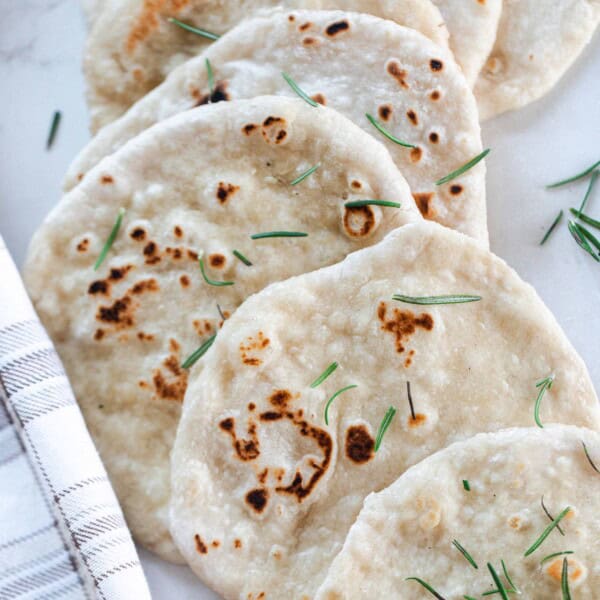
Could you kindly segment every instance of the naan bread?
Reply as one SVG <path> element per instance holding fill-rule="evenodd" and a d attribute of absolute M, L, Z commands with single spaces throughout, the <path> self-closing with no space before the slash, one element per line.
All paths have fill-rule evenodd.
<path fill-rule="evenodd" d="M 217 104 L 186 112 L 147 131 L 101 163 L 52 211 L 32 241 L 25 269 L 26 284 L 39 314 L 55 343 L 136 539 L 162 556 L 173 561 L 179 558 L 168 533 L 169 455 L 189 374 L 179 365 L 220 327 L 219 304 L 226 317 L 247 297 L 271 282 L 337 262 L 350 252 L 377 242 L 392 229 L 420 218 L 406 183 L 384 148 L 336 112 L 324 108 L 314 109 L 299 99 L 261 98 L 254 100 Z M 122 206 L 126 211 L 121 229 L 104 263 L 97 272 L 92 268 Z M 344 208 L 345 201 L 379 197 L 403 204 L 401 209 L 382 207 Z M 280 230 L 309 233 L 307 238 L 250 240 L 250 234 Z M 203 256 L 208 279 L 234 282 L 232 286 L 215 287 L 203 281 L 197 257 Z M 317 163 L 321 168 L 294 187 L 289 183 Z M 232 255 L 235 248 L 254 264 L 250 268 Z"/>
<path fill-rule="evenodd" d="M 552 89 L 590 41 L 600 21 L 600 0 L 504 0 L 502 14 L 495 45 L 475 87 L 481 118 L 486 119 L 506 111 L 522 107 L 540 98 Z"/>
<path fill-rule="evenodd" d="M 435 182 L 476 156 L 481 150 L 480 130 L 475 100 L 463 76 L 451 55 L 415 31 L 369 15 L 332 11 L 278 11 L 242 23 L 197 57 L 175 70 L 165 83 L 135 105 L 124 117 L 101 132 L 69 169 L 66 185 L 71 188 L 97 161 L 158 120 L 208 101 L 210 95 L 205 60 L 209 59 L 215 78 L 214 100 L 245 98 L 266 93 L 297 96 L 281 75 L 284 70 L 311 96 L 346 115 L 385 144 L 408 182 L 422 212 L 426 216 L 487 243 L 485 195 L 485 167 L 482 163 L 451 182 L 436 187 Z M 364 113 L 372 113 L 393 135 L 418 146 L 411 150 L 388 140 L 370 124 Z"/>
<path fill-rule="evenodd" d="M 217 34 L 224 34 L 245 19 L 277 7 L 308 9 L 341 9 L 372 14 L 418 30 L 438 44 L 447 47 L 448 34 L 439 11 L 430 0 L 286 0 L 279 2 L 272 0 L 112 0 L 107 3 L 102 16 L 88 40 L 84 57 L 84 71 L 88 84 L 88 102 L 91 113 L 91 130 L 95 132 L 124 113 L 130 106 L 163 81 L 173 68 L 199 53 L 209 45 L 210 40 L 184 31 L 167 21 L 168 17 L 176 17 L 185 22 Z M 257 38 L 256 45 L 265 41 Z"/>
<path fill-rule="evenodd" d="M 381 598 L 423 599 L 430 596 L 417 581 L 405 579 L 418 576 L 445 598 L 480 597 L 497 589 L 486 563 L 491 563 L 507 590 L 513 588 L 503 573 L 502 559 L 510 578 L 523 598 L 537 600 L 560 599 L 563 560 L 567 558 L 569 587 L 574 599 L 596 599 L 600 584 L 600 572 L 597 567 L 600 550 L 600 521 L 598 517 L 598 499 L 600 495 L 600 477 L 586 457 L 582 442 L 596 462 L 600 466 L 600 434 L 588 430 L 565 426 L 551 426 L 544 429 L 521 428 L 479 435 L 434 454 L 409 470 L 384 491 L 369 496 L 316 598 L 322 600 Z M 551 522 L 541 506 L 541 498 L 554 519 L 567 507 L 571 508 L 559 525 L 564 535 L 555 528 L 543 543 L 527 557 L 523 556 Z M 453 544 L 454 539 L 462 546 L 478 567 L 474 568 Z M 540 564 L 545 557 L 568 550 L 574 554 L 556 556 Z M 468 480 L 471 491 L 464 490 L 462 480 Z"/>
<path fill-rule="evenodd" d="M 192 373 L 172 458 L 171 531 L 183 555 L 200 578 L 226 598 L 310 598 L 321 585 L 367 495 L 390 485 L 409 467 L 451 443 L 482 432 L 533 424 L 537 381 L 554 372 L 555 384 L 546 393 L 539 413 L 543 423 L 564 422 L 599 429 L 600 411 L 586 368 L 541 300 L 506 264 L 467 237 L 429 222 L 402 227 L 376 246 L 350 255 L 340 264 L 273 285 L 247 300 L 221 330 L 201 373 Z M 393 293 L 409 295 L 480 294 L 482 301 L 456 305 L 418 306 L 392 301 Z M 377 454 L 373 453 L 376 434 L 389 406 L 398 408 Z M 335 360 L 341 366 L 315 389 L 309 385 Z M 335 392 L 349 385 L 359 386 L 341 393 L 329 407 L 329 427 L 324 420 L 325 404 Z M 416 418 L 410 414 L 406 381 L 410 383 Z M 260 339 L 270 341 L 264 348 L 248 352 Z M 245 355 L 256 360 L 248 365 Z"/>

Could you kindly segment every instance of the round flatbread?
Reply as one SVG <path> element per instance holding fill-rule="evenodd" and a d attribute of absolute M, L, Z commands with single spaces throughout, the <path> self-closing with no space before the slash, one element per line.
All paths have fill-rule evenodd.
<path fill-rule="evenodd" d="M 386 233 L 407 222 L 421 220 L 407 186 L 384 147 L 333 110 L 312 108 L 301 100 L 271 97 L 217 104 L 184 113 L 149 130 L 98 165 L 80 186 L 62 199 L 33 238 L 24 270 L 30 295 L 61 356 L 92 435 L 101 454 L 136 539 L 168 560 L 179 558 L 168 533 L 169 455 L 189 374 L 182 364 L 195 349 L 211 338 L 222 322 L 245 298 L 271 282 L 340 261 L 348 253 L 379 241 Z M 125 211 L 121 227 L 103 264 L 95 272 L 94 265 L 122 207 Z M 402 204 L 402 208 L 375 206 L 345 207 L 345 202 L 376 197 Z M 252 234 L 277 231 L 306 233 L 309 237 L 250 239 Z M 317 164 L 320 168 L 295 186 L 290 183 Z M 204 278 L 198 259 L 203 258 Z"/>
<path fill-rule="evenodd" d="M 479 598 L 498 589 L 487 564 L 491 563 L 507 594 L 511 590 L 530 600 L 572 597 L 560 594 L 565 560 L 567 564 L 565 579 L 573 598 L 594 598 L 600 588 L 600 573 L 597 568 L 600 545 L 600 524 L 597 513 L 600 494 L 600 476 L 592 464 L 600 465 L 600 434 L 585 429 L 556 425 L 543 429 L 518 428 L 491 434 L 481 434 L 434 454 L 409 470 L 384 491 L 369 496 L 316 598 L 320 600 L 346 600 L 379 597 L 415 600 L 430 596 L 417 578 L 433 588 L 443 598 Z M 525 556 L 549 525 L 567 510 L 566 514 L 537 548 Z"/>
<path fill-rule="evenodd" d="M 84 71 L 88 85 L 88 100 L 91 116 L 91 130 L 95 132 L 124 113 L 130 106 L 163 81 L 175 66 L 198 54 L 210 44 L 211 40 L 185 31 L 167 20 L 172 17 L 215 34 L 224 34 L 245 19 L 278 7 L 306 9 L 341 9 L 372 14 L 418 30 L 438 44 L 447 47 L 448 34 L 439 11 L 430 0 L 286 0 L 282 3 L 271 0 L 113 0 L 105 6 L 102 17 L 88 39 L 84 57 Z M 265 40 L 257 39 L 255 43 L 260 44 Z"/>
<path fill-rule="evenodd" d="M 546 391 L 538 414 L 542 423 L 563 422 L 600 429 L 600 408 L 585 367 L 541 299 L 506 264 L 467 237 L 429 222 L 399 228 L 376 246 L 350 255 L 340 264 L 273 285 L 247 300 L 221 330 L 201 373 L 192 375 L 172 457 L 171 531 L 183 555 L 200 578 L 226 598 L 312 598 L 327 573 L 367 495 L 391 485 L 407 468 L 447 445 L 480 432 L 533 424 L 538 379 L 554 374 L 554 385 Z M 481 296 L 482 300 L 460 304 L 416 305 L 391 299 L 395 293 L 415 297 L 468 294 Z M 381 425 L 391 406 L 397 410 L 375 453 Z M 335 361 L 340 366 L 319 384 L 319 376 Z M 248 355 L 247 347 L 256 348 L 256 340 L 268 340 L 267 346 Z M 406 392 L 409 381 L 414 415 Z M 330 399 L 327 425 L 324 415 Z"/>
<path fill-rule="evenodd" d="M 522 107 L 540 98 L 552 89 L 590 41 L 600 21 L 600 0 L 504 0 L 502 13 L 495 45 L 475 87 L 481 118 L 487 119 L 506 111 Z"/>
<path fill-rule="evenodd" d="M 484 164 L 480 163 L 459 177 L 440 186 L 435 183 L 482 152 L 476 103 L 467 82 L 449 53 L 415 31 L 369 15 L 336 11 L 276 11 L 268 15 L 243 22 L 200 55 L 176 69 L 163 84 L 138 103 L 120 120 L 104 129 L 83 152 L 69 169 L 65 186 L 72 187 L 99 160 L 138 133 L 163 118 L 209 101 L 254 97 L 263 93 L 297 96 L 281 74 L 286 71 L 304 91 L 317 101 L 336 109 L 385 143 L 409 184 L 423 215 L 487 243 Z M 390 141 L 368 121 L 367 112 L 394 136 L 417 147 L 411 149 Z M 213 93 L 209 89 L 206 59 L 210 63 L 214 78 Z"/>

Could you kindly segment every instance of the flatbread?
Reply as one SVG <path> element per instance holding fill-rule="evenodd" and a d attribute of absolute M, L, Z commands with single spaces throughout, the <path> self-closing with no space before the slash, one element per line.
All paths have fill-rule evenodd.
<path fill-rule="evenodd" d="M 554 386 L 545 393 L 540 412 L 541 423 L 563 422 L 600 429 L 600 410 L 586 368 L 541 300 L 506 264 L 467 237 L 429 222 L 401 227 L 377 245 L 351 255 L 340 264 L 273 285 L 247 300 L 221 330 L 201 373 L 192 374 L 172 456 L 171 533 L 185 558 L 200 578 L 226 598 L 311 598 L 321 585 L 367 495 L 391 485 L 407 468 L 447 445 L 480 432 L 533 424 L 537 380 L 555 374 Z M 419 306 L 392 301 L 393 293 L 415 296 L 478 294 L 484 299 L 466 304 Z M 380 424 L 390 405 L 398 409 L 376 454 L 372 450 Z M 245 349 L 257 339 L 269 339 L 269 345 L 252 355 L 256 363 L 244 363 Z M 335 360 L 340 366 L 316 389 L 309 385 Z M 324 419 L 325 405 L 335 392 L 350 385 L 359 386 L 345 391 L 330 404 L 328 427 Z M 406 382 L 410 382 L 415 418 L 410 414 Z"/>
<path fill-rule="evenodd" d="M 548 93 L 557 83 L 590 41 L 600 21 L 600 0 L 504 0 L 502 15 L 494 48 L 475 87 L 475 91 L 482 119 L 487 119 L 506 111 L 523 107 Z"/>
<path fill-rule="evenodd" d="M 282 2 L 267 0 L 112 0 L 107 3 L 102 17 L 88 39 L 84 57 L 84 71 L 88 85 L 88 102 L 91 114 L 91 130 L 95 132 L 124 113 L 130 106 L 163 81 L 173 68 L 204 50 L 211 41 L 184 31 L 167 21 L 167 17 L 176 17 L 183 21 L 217 34 L 223 34 L 237 25 L 243 20 L 277 7 L 308 9 L 342 9 L 373 14 L 419 30 L 439 45 L 447 46 L 448 34 L 439 11 L 429 0 L 286 0 Z"/>
<path fill-rule="evenodd" d="M 451 182 L 437 186 L 436 181 L 452 172 L 481 152 L 480 128 L 475 100 L 463 76 L 451 55 L 415 31 L 369 15 L 336 11 L 279 11 L 241 23 L 198 57 L 177 68 L 163 84 L 138 103 L 120 120 L 104 129 L 70 167 L 66 182 L 70 188 L 101 158 L 156 121 L 209 100 L 210 95 L 205 61 L 209 59 L 215 78 L 214 100 L 250 97 L 264 93 L 297 96 L 280 74 L 286 71 L 308 94 L 341 112 L 385 144 L 408 182 L 424 216 L 472 236 L 487 244 L 485 193 L 485 168 L 483 162 Z M 367 120 L 365 113 L 371 113 L 394 135 L 417 146 L 411 150 L 389 141 Z"/>
<path fill-rule="evenodd" d="M 600 573 L 597 566 L 600 549 L 600 522 L 598 518 L 598 499 L 600 495 L 600 478 L 586 457 L 582 443 L 600 465 L 600 434 L 583 429 L 565 426 L 552 426 L 544 429 L 517 428 L 491 434 L 481 434 L 436 453 L 409 470 L 385 491 L 369 496 L 316 598 L 320 600 L 383 598 L 421 599 L 429 595 L 419 583 L 406 578 L 419 577 L 445 598 L 479 597 L 497 588 L 486 565 L 491 562 L 507 590 L 512 587 L 503 572 L 502 559 L 511 581 L 527 600 L 544 600 L 561 597 L 562 561 L 567 558 L 569 589 L 574 598 L 595 598 L 600 587 Z M 528 558 L 523 556 L 551 522 L 541 506 L 541 498 L 554 519 L 567 507 L 571 508 L 559 525 L 564 535 L 556 528 Z M 478 567 L 474 568 L 453 544 L 454 539 L 462 546 Z M 559 555 L 540 564 L 545 557 L 566 551 L 575 552 L 570 555 Z M 464 490 L 462 480 L 468 480 L 471 490 Z"/>
<path fill-rule="evenodd" d="M 80 186 L 64 197 L 48 217 L 32 241 L 24 273 L 30 295 L 61 356 L 92 435 L 101 454 L 136 539 L 166 559 L 179 558 L 168 533 L 169 455 L 189 374 L 179 365 L 218 329 L 221 321 L 218 304 L 226 317 L 248 296 L 276 280 L 335 263 L 352 251 L 373 244 L 397 226 L 420 219 L 407 185 L 384 148 L 343 117 L 327 108 L 313 109 L 300 99 L 268 98 L 217 104 L 184 113 L 149 130 L 98 165 Z M 122 206 L 126 211 L 121 229 L 103 265 L 95 272 L 93 266 Z M 377 197 L 402 204 L 402 208 L 380 207 L 344 208 L 345 201 Z M 307 238 L 250 240 L 250 234 L 281 230 L 309 233 Z M 203 256 L 207 278 L 236 284 L 217 288 L 204 281 L 197 260 Z M 321 168 L 295 186 L 289 183 L 318 163 Z M 254 264 L 250 268 L 231 254 L 234 248 Z"/>

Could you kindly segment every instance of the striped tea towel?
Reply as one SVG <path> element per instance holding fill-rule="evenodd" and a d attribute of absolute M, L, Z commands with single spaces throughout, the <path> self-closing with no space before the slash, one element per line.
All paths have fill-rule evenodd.
<path fill-rule="evenodd" d="M 150 600 L 150 594 L 131 538 L 112 488 L 88 433 L 57 354 L 35 314 L 16 269 L 0 236 L 0 599 L 50 599 Z"/>

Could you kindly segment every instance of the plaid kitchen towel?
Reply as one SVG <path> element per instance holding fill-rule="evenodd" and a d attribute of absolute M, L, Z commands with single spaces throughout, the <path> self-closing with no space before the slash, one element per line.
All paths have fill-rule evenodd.
<path fill-rule="evenodd" d="M 88 433 L 59 359 L 35 313 L 3 241 L 0 236 L 0 599 L 62 599 L 141 600 L 150 599 L 150 594 L 129 532 L 109 481 Z"/>

